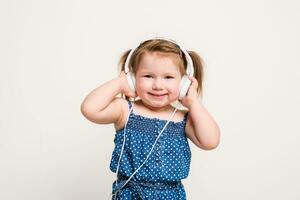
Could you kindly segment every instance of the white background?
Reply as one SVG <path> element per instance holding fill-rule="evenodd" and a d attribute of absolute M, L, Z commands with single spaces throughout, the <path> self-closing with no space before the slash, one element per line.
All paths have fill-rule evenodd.
<path fill-rule="evenodd" d="M 80 112 L 80 104 L 87 94 L 102 83 L 118 75 L 117 64 L 122 53 L 147 37 L 160 36 L 171 38 L 179 42 L 187 49 L 197 51 L 205 60 L 205 71 L 203 103 L 217 121 L 221 129 L 222 139 L 218 148 L 212 151 L 205 151 L 197 148 L 190 142 L 192 153 L 192 163 L 189 177 L 183 181 L 189 200 L 300 200 L 300 194 L 300 136 L 299 120 L 300 50 L 300 2 L 295 0 L 281 0 L 177 1 L 140 1 L 112 1 L 55 0 L 49 1 L 27 0 L 0 1 L 0 178 L 0 200 L 91 200 L 108 199 L 115 176 L 108 168 L 113 148 L 114 130 L 112 125 L 97 125 L 86 120 Z"/>

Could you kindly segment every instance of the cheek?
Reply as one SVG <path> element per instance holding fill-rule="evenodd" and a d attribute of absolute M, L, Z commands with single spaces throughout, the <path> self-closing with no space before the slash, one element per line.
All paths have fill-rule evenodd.
<path fill-rule="evenodd" d="M 144 90 L 149 89 L 150 85 L 149 82 L 142 80 L 137 80 L 136 83 L 136 89 L 137 91 L 141 91 Z"/>
<path fill-rule="evenodd" d="M 169 90 L 174 94 L 179 94 L 180 86 L 180 82 L 173 82 L 173 83 L 169 85 Z"/>

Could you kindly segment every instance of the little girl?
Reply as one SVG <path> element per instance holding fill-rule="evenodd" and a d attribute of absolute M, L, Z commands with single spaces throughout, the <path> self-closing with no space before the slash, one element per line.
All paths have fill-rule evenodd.
<path fill-rule="evenodd" d="M 114 142 L 115 144 L 110 165 L 111 171 L 116 173 L 117 177 L 112 186 L 112 198 L 117 200 L 134 199 L 149 199 L 153 200 L 162 199 L 183 200 L 187 197 L 181 180 L 188 176 L 190 167 L 191 153 L 187 137 L 198 147 L 205 150 L 211 150 L 218 146 L 220 138 L 220 131 L 217 123 L 201 103 L 198 98 L 202 91 L 203 67 L 200 56 L 192 51 L 187 51 L 177 43 L 169 39 L 155 38 L 143 42 L 131 50 L 126 51 L 120 60 L 121 72 L 119 76 L 103 84 L 91 92 L 84 100 L 81 106 L 81 112 L 87 119 L 95 123 L 102 124 L 113 123 L 116 131 Z M 179 103 L 187 109 L 178 109 Z M 118 96 L 122 93 L 126 98 Z"/>

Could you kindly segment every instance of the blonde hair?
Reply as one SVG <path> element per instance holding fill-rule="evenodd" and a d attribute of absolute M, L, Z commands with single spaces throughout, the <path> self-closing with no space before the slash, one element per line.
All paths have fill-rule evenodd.
<path fill-rule="evenodd" d="M 160 39 L 152 39 L 143 42 L 133 53 L 131 58 L 129 62 L 129 70 L 135 74 L 138 66 L 144 54 L 148 52 L 150 53 L 157 52 L 168 55 L 168 54 L 172 54 L 176 56 L 179 69 L 182 75 L 186 74 L 187 62 L 185 57 L 179 46 L 172 42 L 166 40 Z M 187 51 L 192 59 L 194 68 L 194 77 L 197 79 L 198 83 L 197 93 L 202 96 L 203 92 L 203 61 L 201 57 L 197 53 L 193 51 Z M 119 64 L 120 71 L 124 71 L 126 59 L 127 59 L 128 55 L 131 50 L 126 50 L 122 55 L 120 59 Z"/>

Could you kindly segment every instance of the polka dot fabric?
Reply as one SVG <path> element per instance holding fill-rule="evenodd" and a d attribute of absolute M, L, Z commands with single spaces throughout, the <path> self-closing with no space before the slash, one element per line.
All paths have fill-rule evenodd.
<path fill-rule="evenodd" d="M 119 167 L 118 178 L 117 184 L 114 182 L 112 187 L 113 193 L 117 192 L 112 199 L 121 200 L 128 200 L 149 199 L 154 200 L 159 199 L 186 200 L 186 195 L 185 190 L 181 180 L 187 177 L 189 173 L 191 158 L 191 151 L 185 133 L 185 128 L 187 117 L 187 113 L 180 122 L 170 121 L 158 140 L 147 161 L 122 189 L 120 188 L 138 167 L 143 163 L 151 149 L 158 135 L 167 121 L 162 119 L 145 117 L 135 113 L 134 109 L 130 114 L 126 129 L 126 138 L 125 145 Z M 116 172 L 118 162 L 122 147 L 123 141 L 124 127 L 116 132 L 114 141 L 115 147 L 112 154 L 112 158 L 110 164 L 110 171 Z M 129 101 L 129 109 L 133 105 Z"/>

